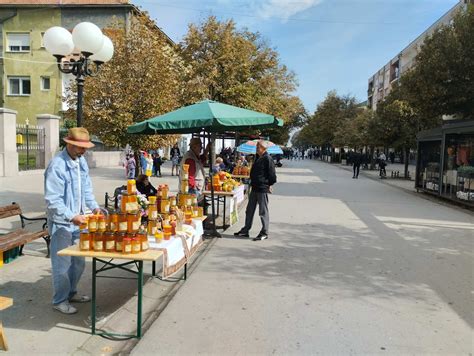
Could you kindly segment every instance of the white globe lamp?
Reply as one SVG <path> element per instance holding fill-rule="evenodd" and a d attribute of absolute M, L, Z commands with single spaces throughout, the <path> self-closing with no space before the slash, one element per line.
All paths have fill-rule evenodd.
<path fill-rule="evenodd" d="M 108 62 L 113 56 L 114 51 L 114 47 L 112 42 L 109 37 L 105 36 L 103 36 L 103 44 L 101 49 L 97 52 L 90 56 L 90 59 L 95 62 L 102 63 Z"/>
<path fill-rule="evenodd" d="M 75 26 L 72 32 L 72 38 L 75 46 L 79 48 L 83 54 L 94 54 L 100 51 L 103 45 L 104 37 L 99 27 L 92 23 L 88 22 L 82 22 Z"/>
<path fill-rule="evenodd" d="M 43 37 L 44 45 L 47 51 L 52 54 L 56 56 L 64 56 L 68 55 L 72 52 L 74 48 L 74 44 L 73 39 L 71 33 L 64 28 L 56 26 L 50 28 L 45 32 Z"/>

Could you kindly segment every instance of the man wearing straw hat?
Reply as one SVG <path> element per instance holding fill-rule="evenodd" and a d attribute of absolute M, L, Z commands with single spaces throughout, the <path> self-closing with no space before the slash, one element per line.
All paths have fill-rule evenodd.
<path fill-rule="evenodd" d="M 74 244 L 79 237 L 79 224 L 86 222 L 85 213 L 86 206 L 95 212 L 101 211 L 94 197 L 87 162 L 83 156 L 87 149 L 95 146 L 90 141 L 89 133 L 84 127 L 69 129 L 68 135 L 64 140 L 66 144 L 66 148 L 52 159 L 45 172 L 45 197 L 49 231 L 51 238 L 51 254 L 53 289 L 53 308 L 65 314 L 74 314 L 78 310 L 69 302 L 87 302 L 91 299 L 87 296 L 77 295 L 77 285 L 85 267 L 85 259 L 80 257 L 58 256 L 57 252 Z"/>

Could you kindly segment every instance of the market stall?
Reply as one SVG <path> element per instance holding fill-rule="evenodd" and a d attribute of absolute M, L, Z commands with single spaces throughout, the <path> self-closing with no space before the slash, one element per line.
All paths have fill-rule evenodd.
<path fill-rule="evenodd" d="M 209 156 L 209 180 L 212 181 L 212 169 L 214 161 L 214 144 L 217 133 L 230 131 L 242 131 L 267 127 L 278 126 L 282 126 L 283 122 L 275 116 L 233 106 L 210 100 L 205 100 L 144 121 L 127 127 L 127 132 L 131 134 L 173 134 L 186 133 L 207 135 L 211 145 L 211 153 Z M 216 230 L 215 217 L 216 219 L 216 206 L 214 196 L 214 187 L 212 183 L 209 188 L 212 204 L 211 203 L 212 212 L 211 217 L 213 229 L 212 234 L 216 236 L 220 236 Z"/>

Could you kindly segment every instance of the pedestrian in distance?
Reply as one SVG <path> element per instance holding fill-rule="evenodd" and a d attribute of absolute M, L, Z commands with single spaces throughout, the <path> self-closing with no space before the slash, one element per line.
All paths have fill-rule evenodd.
<path fill-rule="evenodd" d="M 359 151 L 361 152 L 353 152 L 351 156 L 351 160 L 353 165 L 353 179 L 358 179 L 360 168 L 362 161 L 362 150 Z"/>
<path fill-rule="evenodd" d="M 75 244 L 80 236 L 79 225 L 86 223 L 85 211 L 86 207 L 96 213 L 100 212 L 99 206 L 94 197 L 87 162 L 83 156 L 87 149 L 95 146 L 90 141 L 89 133 L 84 127 L 70 128 L 67 137 L 63 139 L 66 143 L 65 149 L 55 156 L 49 164 L 45 172 L 45 180 L 44 185 L 48 227 L 51 238 L 51 255 L 53 290 L 53 308 L 64 314 L 73 314 L 77 312 L 76 308 L 69 303 L 74 302 L 90 302 L 90 297 L 77 294 L 77 286 L 85 267 L 84 257 L 58 256 L 59 251 Z"/>
<path fill-rule="evenodd" d="M 382 179 L 386 178 L 386 157 L 384 153 L 382 151 L 378 157 L 379 171 L 380 178 Z"/>
<path fill-rule="evenodd" d="M 177 142 L 175 144 L 171 150 L 170 154 L 171 158 L 172 166 L 171 172 L 173 177 L 174 175 L 175 172 L 177 177 L 179 174 L 179 167 L 181 155 Z"/>
<path fill-rule="evenodd" d="M 127 167 L 128 179 L 133 179 L 135 178 L 136 170 L 136 161 L 133 155 L 129 155 L 127 162 L 126 161 Z"/>
<path fill-rule="evenodd" d="M 262 225 L 260 232 L 253 240 L 258 241 L 268 239 L 269 227 L 268 193 L 272 193 L 272 186 L 276 183 L 277 179 L 273 160 L 267 152 L 268 143 L 262 140 L 257 142 L 257 156 L 256 160 L 252 166 L 250 173 L 250 193 L 246 210 L 245 224 L 243 228 L 234 234 L 234 236 L 241 237 L 249 237 L 249 232 L 253 224 L 253 220 L 257 205 L 259 206 L 259 214 Z"/>
<path fill-rule="evenodd" d="M 162 163 L 163 165 L 163 161 L 159 153 L 157 152 L 154 156 L 153 161 L 153 165 L 154 169 L 155 177 L 162 177 L 161 168 Z"/>

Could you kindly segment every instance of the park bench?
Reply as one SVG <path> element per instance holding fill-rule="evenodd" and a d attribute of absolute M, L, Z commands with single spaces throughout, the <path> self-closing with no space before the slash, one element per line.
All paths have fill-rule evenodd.
<path fill-rule="evenodd" d="M 21 228 L 15 230 L 2 235 L 0 235 L 0 254 L 16 247 L 20 247 L 20 255 L 22 255 L 23 247 L 26 244 L 39 238 L 43 238 L 47 245 L 47 258 L 50 254 L 50 237 L 47 228 L 47 218 L 28 218 L 23 215 L 20 206 L 14 202 L 10 205 L 0 207 L 0 219 L 2 219 L 19 215 L 21 223 Z M 38 231 L 29 231 L 24 228 L 28 225 L 30 225 L 38 221 L 43 221 L 42 229 Z"/>

